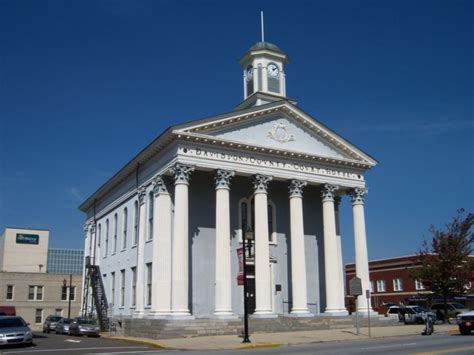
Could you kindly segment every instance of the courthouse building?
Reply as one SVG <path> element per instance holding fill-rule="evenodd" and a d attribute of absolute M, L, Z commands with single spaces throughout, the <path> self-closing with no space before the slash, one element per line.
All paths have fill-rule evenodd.
<path fill-rule="evenodd" d="M 245 53 L 240 62 L 243 72 L 244 100 L 231 112 L 170 127 L 147 146 L 81 204 L 80 209 L 86 214 L 85 231 L 85 253 L 87 264 L 95 266 L 100 272 L 110 314 L 116 317 L 156 318 L 235 317 L 243 314 L 243 289 L 238 255 L 245 237 L 248 242 L 246 269 L 250 310 L 254 317 L 332 315 L 346 315 L 341 236 L 339 232 L 338 205 L 342 199 L 352 203 L 353 216 L 340 216 L 353 219 L 357 276 L 361 277 L 364 290 L 370 288 L 364 213 L 364 198 L 367 191 L 364 173 L 376 165 L 377 161 L 298 107 L 295 101 L 287 97 L 285 66 L 288 62 L 288 56 L 276 46 L 267 42 L 258 42 Z M 368 311 L 366 301 L 361 298 L 360 309 Z M 352 236 L 344 236 L 345 242 Z"/>

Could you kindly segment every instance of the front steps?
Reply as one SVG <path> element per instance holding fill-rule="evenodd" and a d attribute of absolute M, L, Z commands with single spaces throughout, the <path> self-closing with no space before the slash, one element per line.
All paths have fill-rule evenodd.
<path fill-rule="evenodd" d="M 153 339 L 169 339 L 173 338 L 207 336 L 220 335 L 238 335 L 242 333 L 244 327 L 242 318 L 235 320 L 205 319 L 183 320 L 143 319 L 124 319 L 122 322 L 122 329 L 118 330 L 124 336 L 148 338 Z M 339 317 L 318 316 L 307 318 L 298 318 L 283 316 L 277 318 L 271 319 L 249 319 L 249 333 L 256 333 L 281 332 L 296 331 L 317 330 L 338 329 L 355 327 L 355 316 Z M 403 324 L 397 321 L 382 317 L 374 317 L 370 319 L 371 325 L 375 327 Z M 367 326 L 367 318 L 360 317 L 359 321 L 361 326 Z"/>

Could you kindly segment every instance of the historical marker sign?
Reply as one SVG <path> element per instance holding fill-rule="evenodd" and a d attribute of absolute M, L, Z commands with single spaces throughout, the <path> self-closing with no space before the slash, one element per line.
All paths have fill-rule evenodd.
<path fill-rule="evenodd" d="M 363 295 L 361 279 L 359 277 L 355 277 L 350 280 L 350 295 L 354 296 L 358 296 Z"/>

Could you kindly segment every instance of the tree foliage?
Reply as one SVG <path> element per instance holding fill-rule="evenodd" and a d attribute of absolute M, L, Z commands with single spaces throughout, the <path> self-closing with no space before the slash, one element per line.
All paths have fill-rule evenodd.
<path fill-rule="evenodd" d="M 474 268 L 474 258 L 468 256 L 472 253 L 472 245 L 474 241 L 474 233 L 472 230 L 474 223 L 474 213 L 469 213 L 464 217 L 464 209 L 457 210 L 457 216 L 442 229 L 438 229 L 433 226 L 430 227 L 431 241 L 425 240 L 417 254 L 420 267 L 412 270 L 412 277 L 421 281 L 427 290 L 431 291 L 435 294 L 442 296 L 445 301 L 450 297 L 464 294 L 467 291 L 466 286 L 471 279 Z"/>

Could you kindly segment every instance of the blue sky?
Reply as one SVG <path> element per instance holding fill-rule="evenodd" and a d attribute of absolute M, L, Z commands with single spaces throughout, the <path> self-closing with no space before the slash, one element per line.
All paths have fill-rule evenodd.
<path fill-rule="evenodd" d="M 473 1 L 243 1 L 235 2 L 211 1 L 0 1 L 0 227 L 17 226 L 50 229 L 50 246 L 77 248 L 83 247 L 83 216 L 77 207 L 83 200 L 169 125 L 230 111 L 242 100 L 242 74 L 237 59 L 260 38 L 259 11 L 265 10 L 265 38 L 289 53 L 290 63 L 286 68 L 288 97 L 297 99 L 301 108 L 380 161 L 379 165 L 366 175 L 370 191 L 366 201 L 366 220 L 370 259 L 415 253 L 431 223 L 441 227 L 453 217 L 458 207 L 474 211 L 474 90 Z M 347 198 L 342 205 L 342 225 L 344 258 L 347 263 L 354 260 L 351 207 Z"/>

